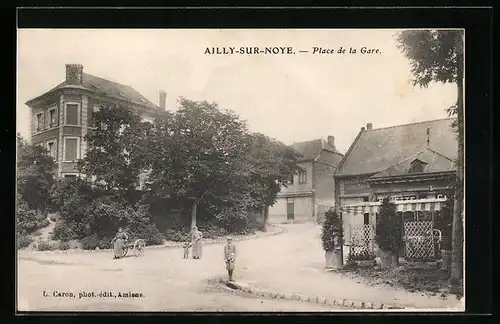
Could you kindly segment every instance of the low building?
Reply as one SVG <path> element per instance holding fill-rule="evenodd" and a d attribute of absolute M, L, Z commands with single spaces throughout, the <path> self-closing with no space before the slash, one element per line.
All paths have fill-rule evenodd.
<path fill-rule="evenodd" d="M 452 125 L 453 119 L 449 118 L 375 129 L 369 124 L 362 128 L 341 162 L 334 178 L 336 189 L 336 202 L 340 204 L 347 245 L 355 235 L 352 230 L 367 225 L 375 229 L 381 199 L 388 197 L 395 203 L 404 225 L 402 229 L 404 237 L 411 235 L 408 231 L 413 229 L 416 236 L 432 236 L 435 229 L 433 225 L 443 204 L 453 189 L 453 183 L 456 172 L 456 163 L 458 148 L 457 138 Z"/>
<path fill-rule="evenodd" d="M 332 179 L 337 166 L 343 155 L 336 150 L 333 136 L 328 136 L 328 140 L 318 139 L 310 141 L 295 143 L 291 145 L 302 157 L 298 160 L 298 165 L 302 170 L 294 175 L 290 180 L 288 185 L 282 188 L 278 194 L 276 203 L 269 209 L 269 221 L 276 223 L 290 221 L 318 221 L 318 216 L 321 216 L 328 208 L 333 207 L 335 203 L 334 196 L 334 187 Z"/>
<path fill-rule="evenodd" d="M 101 105 L 105 103 L 119 105 L 136 111 L 147 121 L 152 121 L 159 111 L 165 111 L 166 95 L 164 91 L 160 91 L 160 100 L 159 105 L 154 104 L 130 86 L 125 85 L 84 73 L 82 65 L 74 64 L 66 64 L 66 77 L 64 81 L 52 89 L 30 100 L 26 104 L 31 110 L 31 134 L 30 143 L 45 146 L 57 164 L 57 177 L 70 178 L 78 176 L 76 161 L 84 157 L 88 146 L 84 138 L 92 124 L 93 112 L 99 109 Z"/>

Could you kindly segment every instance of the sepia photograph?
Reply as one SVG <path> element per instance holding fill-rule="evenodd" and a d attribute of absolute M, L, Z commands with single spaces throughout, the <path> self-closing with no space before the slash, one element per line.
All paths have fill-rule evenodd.
<path fill-rule="evenodd" d="M 43 29 L 18 28 L 17 32 L 16 173 L 16 310 L 24 312 L 465 312 L 465 216 L 464 67 L 465 31 L 461 29 Z"/>

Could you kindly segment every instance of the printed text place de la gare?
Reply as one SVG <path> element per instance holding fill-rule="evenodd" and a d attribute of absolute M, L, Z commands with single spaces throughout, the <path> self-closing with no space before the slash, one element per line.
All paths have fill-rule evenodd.
<path fill-rule="evenodd" d="M 244 46 L 242 47 L 206 47 L 204 53 L 204 54 L 215 55 L 232 55 L 236 54 L 245 55 L 265 54 L 278 55 L 292 55 L 298 53 L 305 54 L 309 53 L 314 55 L 335 54 L 379 54 L 383 53 L 379 49 L 363 46 L 359 48 L 350 47 L 348 48 L 342 46 L 338 47 L 314 47 L 307 49 L 303 49 L 296 51 L 293 47 L 289 46 L 260 47 L 256 46 Z"/>

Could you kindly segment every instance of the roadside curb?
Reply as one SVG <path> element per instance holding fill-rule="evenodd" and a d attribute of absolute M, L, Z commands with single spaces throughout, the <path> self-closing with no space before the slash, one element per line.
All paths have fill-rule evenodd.
<path fill-rule="evenodd" d="M 282 227 L 275 224 L 270 224 L 267 226 L 277 229 L 276 231 L 268 232 L 261 232 L 261 235 L 255 234 L 247 236 L 233 237 L 233 241 L 237 241 L 236 242 L 249 240 L 272 236 L 284 233 L 287 231 Z M 34 254 L 72 254 L 89 253 L 110 252 L 114 249 L 100 249 L 98 250 L 65 250 L 43 251 L 26 251 L 23 253 Z M 185 242 L 169 242 L 167 244 L 161 245 L 147 246 L 144 248 L 150 250 L 157 249 L 163 249 L 182 248 Z M 210 244 L 220 244 L 226 242 L 226 237 L 214 239 L 208 239 L 202 243 L 205 245 Z"/>
<path fill-rule="evenodd" d="M 224 279 L 220 279 L 219 282 L 233 289 L 266 298 L 282 300 L 298 301 L 324 305 L 346 307 L 355 309 L 378 310 L 401 309 L 405 309 L 405 307 L 401 305 L 393 304 L 375 303 L 366 301 L 357 301 L 344 298 L 340 298 L 319 296 L 311 296 L 294 293 L 275 292 L 252 287 L 247 284 L 228 281 Z"/>

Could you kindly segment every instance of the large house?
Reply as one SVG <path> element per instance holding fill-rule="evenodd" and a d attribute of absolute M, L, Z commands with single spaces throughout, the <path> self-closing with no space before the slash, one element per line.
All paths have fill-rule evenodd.
<path fill-rule="evenodd" d="M 288 185 L 282 188 L 278 194 L 276 203 L 269 209 L 269 222 L 275 222 L 298 221 L 318 221 L 317 217 L 321 216 L 327 209 L 334 206 L 334 192 L 333 175 L 343 155 L 336 150 L 333 136 L 328 136 L 328 140 L 319 139 L 292 144 L 291 147 L 297 151 L 301 156 L 297 164 L 302 170 L 294 175 L 290 180 Z"/>
<path fill-rule="evenodd" d="M 375 226 L 382 198 L 390 198 L 395 204 L 404 224 L 412 225 L 402 229 L 408 237 L 408 231 L 422 229 L 420 235 L 432 234 L 433 224 L 453 188 L 452 184 L 456 171 L 456 161 L 458 154 L 458 142 L 452 126 L 453 119 L 435 120 L 375 129 L 370 123 L 363 127 L 346 153 L 334 176 L 336 200 L 341 209 L 347 242 L 349 239 L 350 229 L 365 225 Z M 415 222 L 420 222 L 421 226 L 417 226 Z M 422 225 L 429 226 L 428 230 Z"/>
<path fill-rule="evenodd" d="M 160 90 L 159 105 L 153 103 L 131 87 L 84 73 L 82 65 L 74 64 L 66 64 L 66 77 L 64 81 L 49 91 L 29 101 L 25 104 L 31 108 L 31 143 L 42 145 L 47 149 L 56 162 L 58 177 L 73 178 L 78 176 L 76 161 L 84 156 L 87 148 L 84 138 L 92 124 L 92 118 L 93 112 L 99 109 L 102 104 L 107 103 L 118 105 L 137 111 L 147 122 L 153 120 L 157 115 L 159 111 L 164 111 L 166 103 L 166 93 Z"/>

